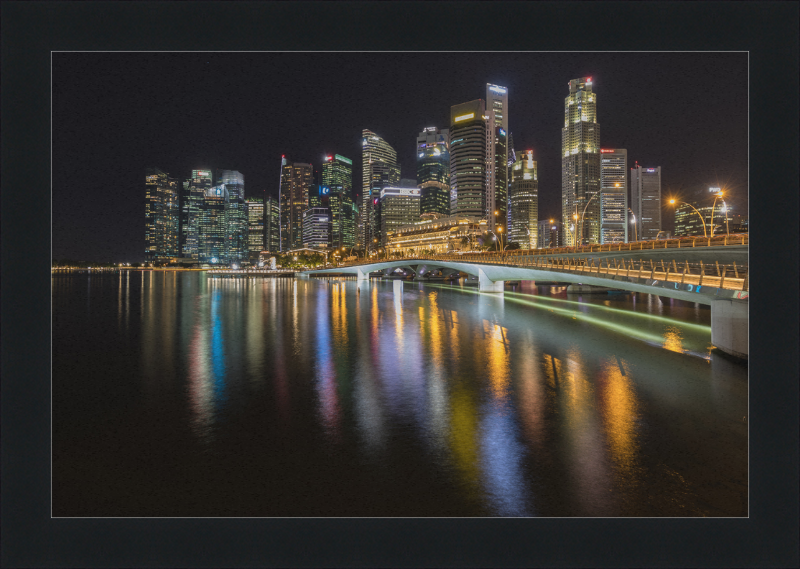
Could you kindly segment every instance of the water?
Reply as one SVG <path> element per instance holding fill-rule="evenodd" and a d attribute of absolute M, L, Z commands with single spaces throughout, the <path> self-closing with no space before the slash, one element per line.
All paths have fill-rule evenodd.
<path fill-rule="evenodd" d="M 502 296 L 480 293 L 473 287 L 393 281 L 261 279 L 218 279 L 198 272 L 131 272 L 53 277 L 53 516 L 747 516 L 747 369 L 711 350 L 709 307 L 642 294 L 567 295 L 565 289 L 519 286 Z"/>

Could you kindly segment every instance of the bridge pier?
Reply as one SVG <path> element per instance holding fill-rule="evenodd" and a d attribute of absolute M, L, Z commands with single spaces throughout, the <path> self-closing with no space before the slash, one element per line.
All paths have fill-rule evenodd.
<path fill-rule="evenodd" d="M 482 269 L 478 268 L 479 286 L 479 292 L 499 293 L 503 295 L 504 289 L 504 281 L 491 281 Z"/>
<path fill-rule="evenodd" d="M 748 359 L 748 303 L 734 300 L 714 300 L 711 304 L 711 341 L 714 346 L 724 352 L 739 358 Z"/>
<path fill-rule="evenodd" d="M 359 266 L 356 268 L 357 274 L 357 281 L 368 281 L 369 279 L 369 273 L 364 273 Z"/>

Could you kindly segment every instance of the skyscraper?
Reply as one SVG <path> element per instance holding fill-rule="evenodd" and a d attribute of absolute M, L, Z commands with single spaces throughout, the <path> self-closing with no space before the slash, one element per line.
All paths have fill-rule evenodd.
<path fill-rule="evenodd" d="M 380 246 L 384 246 L 388 243 L 387 232 L 396 231 L 399 227 L 419 221 L 420 211 L 420 198 L 421 192 L 419 188 L 395 187 L 388 186 L 380 190 L 377 212 L 376 236 L 374 238 Z"/>
<path fill-rule="evenodd" d="M 494 145 L 489 156 L 494 160 L 487 166 L 492 169 L 490 177 L 493 183 L 488 187 L 487 198 L 487 219 L 490 229 L 494 230 L 494 221 L 505 226 L 507 217 L 508 162 L 509 158 L 508 133 L 509 124 L 508 119 L 508 88 L 486 83 L 486 113 L 492 116 L 494 124 L 490 127 Z M 495 211 L 499 212 L 497 216 L 493 216 Z"/>
<path fill-rule="evenodd" d="M 554 248 L 558 247 L 561 241 L 560 238 L 560 222 L 554 219 L 546 219 L 544 220 L 540 220 L 538 226 L 538 234 L 537 236 L 539 249 L 546 248 Z"/>
<path fill-rule="evenodd" d="M 228 211 L 227 204 L 229 199 L 229 195 L 225 184 L 218 184 L 206 190 L 198 218 L 198 254 L 200 263 L 225 264 L 229 262 L 227 255 L 228 251 L 227 243 L 228 225 L 227 215 Z"/>
<path fill-rule="evenodd" d="M 483 100 L 478 99 L 465 103 L 452 106 L 450 116 L 450 210 L 452 215 L 475 217 L 481 219 L 486 217 L 487 155 L 487 121 L 485 117 L 485 105 Z"/>
<path fill-rule="evenodd" d="M 375 214 L 375 208 L 378 204 L 380 191 L 384 187 L 398 185 L 400 180 L 400 168 L 397 162 L 397 153 L 386 141 L 368 129 L 363 129 L 362 134 L 362 194 L 361 223 L 362 241 L 368 250 L 374 248 L 375 240 L 378 236 L 375 230 L 375 225 L 379 222 Z"/>
<path fill-rule="evenodd" d="M 592 77 L 569 80 L 569 94 L 565 100 L 565 117 L 562 132 L 562 220 L 564 224 L 564 238 L 566 246 L 574 246 L 577 242 L 590 243 L 598 243 L 600 234 L 600 201 L 599 197 L 601 172 L 600 165 L 600 130 L 596 114 L 596 95 L 592 91 Z"/>
<path fill-rule="evenodd" d="M 600 243 L 623 243 L 628 242 L 628 225 L 627 221 L 628 199 L 627 172 L 627 149 L 601 149 L 601 176 L 600 217 L 601 222 L 600 235 Z"/>
<path fill-rule="evenodd" d="M 310 188 L 313 183 L 313 169 L 311 164 L 305 163 L 292 163 L 283 158 L 280 191 L 280 250 L 283 252 L 303 247 L 302 228 L 302 213 L 309 208 L 309 194 Z"/>
<path fill-rule="evenodd" d="M 443 216 L 450 216 L 450 164 L 449 141 L 449 129 L 438 129 L 434 127 L 428 127 L 417 135 L 417 176 L 416 185 L 421 191 L 420 214 L 431 213 L 437 213 Z"/>
<path fill-rule="evenodd" d="M 195 259 L 199 259 L 199 243 L 198 239 L 199 233 L 198 223 L 206 192 L 212 187 L 212 175 L 211 170 L 192 170 L 191 179 L 184 182 L 181 209 L 181 251 L 183 257 Z"/>
<path fill-rule="evenodd" d="M 179 239 L 179 219 L 180 215 L 178 181 L 157 168 L 146 168 L 146 177 L 145 223 L 146 259 L 150 262 L 163 261 L 180 256 Z"/>
<path fill-rule="evenodd" d="M 538 248 L 538 174 L 537 163 L 533 158 L 532 149 L 517 154 L 517 159 L 512 168 L 512 180 L 509 192 L 510 210 L 510 224 L 508 236 L 509 242 L 518 243 L 522 249 L 531 249 Z"/>
<path fill-rule="evenodd" d="M 344 220 L 353 215 L 352 200 L 352 160 L 338 154 L 326 156 L 322 166 L 322 184 L 330 188 L 329 198 L 331 213 L 331 247 L 353 246 L 355 244 L 347 245 L 350 241 L 345 237 L 344 225 L 352 222 Z M 353 231 L 348 228 L 349 233 Z"/>
<path fill-rule="evenodd" d="M 244 195 L 244 175 L 237 171 L 217 169 L 216 174 L 216 185 L 224 185 L 227 193 L 226 210 L 226 225 L 224 257 L 227 263 L 242 262 L 248 259 L 248 220 L 247 207 Z"/>
<path fill-rule="evenodd" d="M 644 168 L 638 165 L 631 169 L 631 195 L 632 209 L 635 214 L 639 240 L 655 240 L 662 228 L 661 221 L 661 167 L 651 168 Z"/>
<path fill-rule="evenodd" d="M 264 203 L 265 246 L 265 250 L 275 254 L 280 251 L 280 205 L 278 200 L 272 196 L 268 196 Z"/>
<path fill-rule="evenodd" d="M 303 212 L 303 246 L 311 248 L 328 248 L 330 245 L 331 227 L 331 217 L 329 207 L 312 207 Z"/>
<path fill-rule="evenodd" d="M 246 199 L 248 218 L 248 254 L 250 263 L 257 263 L 260 252 L 265 250 L 265 205 L 263 199 L 251 197 Z"/>

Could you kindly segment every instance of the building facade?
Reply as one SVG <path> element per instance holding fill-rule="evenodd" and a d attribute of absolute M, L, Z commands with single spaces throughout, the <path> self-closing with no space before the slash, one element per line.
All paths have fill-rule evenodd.
<path fill-rule="evenodd" d="M 352 224 L 350 217 L 353 213 L 352 202 L 352 160 L 338 154 L 325 156 L 322 167 L 322 184 L 330 188 L 329 199 L 329 205 L 331 212 L 331 247 L 355 246 L 355 243 L 346 234 L 352 234 L 352 228 L 345 229 L 345 225 Z"/>
<path fill-rule="evenodd" d="M 627 149 L 601 149 L 600 153 L 601 161 L 600 230 L 600 243 L 628 243 L 628 210 Z"/>
<path fill-rule="evenodd" d="M 416 142 L 417 162 L 417 174 L 416 185 L 420 190 L 421 197 L 420 206 L 420 214 L 437 213 L 443 216 L 448 216 L 450 212 L 450 164 L 449 141 L 449 129 L 439 129 L 435 127 L 428 127 L 418 134 Z"/>
<path fill-rule="evenodd" d="M 263 198 L 251 198 L 246 198 L 248 221 L 248 259 L 250 263 L 257 263 L 260 253 L 265 250 L 265 204 Z"/>
<path fill-rule="evenodd" d="M 601 172 L 600 151 L 600 130 L 596 112 L 596 95 L 592 90 L 592 77 L 569 80 L 569 94 L 566 98 L 564 109 L 565 117 L 562 132 L 562 222 L 570 221 L 569 232 L 564 233 L 565 245 L 573 246 L 578 243 L 599 243 L 600 235 L 600 202 L 599 197 Z"/>
<path fill-rule="evenodd" d="M 264 203 L 265 244 L 265 250 L 275 254 L 280 251 L 280 205 L 278 200 L 272 196 L 268 196 Z"/>
<path fill-rule="evenodd" d="M 632 209 L 636 218 L 635 222 L 639 240 L 652 240 L 657 238 L 658 234 L 662 229 L 661 216 L 661 167 L 647 168 L 638 165 L 631 169 L 631 195 Z"/>
<path fill-rule="evenodd" d="M 161 262 L 180 257 L 180 221 L 179 190 L 178 181 L 157 168 L 146 168 L 145 206 L 145 257 L 148 262 Z"/>
<path fill-rule="evenodd" d="M 279 198 L 280 204 L 280 251 L 286 251 L 303 247 L 303 212 L 309 209 L 309 193 L 314 180 L 312 164 L 288 161 L 284 156 L 282 162 L 280 192 Z"/>
<path fill-rule="evenodd" d="M 479 241 L 484 235 L 487 230 L 486 220 L 472 217 L 449 216 L 436 219 L 429 219 L 400 227 L 387 233 L 387 247 L 389 254 L 398 253 L 405 256 L 417 254 L 428 250 L 438 253 L 477 250 Z"/>
<path fill-rule="evenodd" d="M 378 244 L 383 247 L 388 244 L 388 233 L 395 231 L 400 227 L 419 221 L 420 215 L 420 203 L 421 189 L 414 187 L 395 187 L 389 186 L 381 189 L 379 196 L 378 208 L 376 217 L 378 221 L 377 226 Z"/>
<path fill-rule="evenodd" d="M 374 249 L 380 234 L 375 226 L 380 222 L 376 213 L 381 189 L 390 186 L 398 186 L 400 179 L 400 167 L 397 161 L 397 153 L 385 140 L 368 129 L 363 129 L 362 134 L 362 198 L 359 230 L 361 234 L 361 241 L 367 250 Z"/>
<path fill-rule="evenodd" d="M 561 242 L 561 223 L 554 219 L 539 220 L 538 227 L 538 244 L 537 248 L 541 249 L 546 248 L 556 248 L 560 246 Z"/>
<path fill-rule="evenodd" d="M 510 219 L 508 234 L 509 242 L 518 243 L 522 249 L 534 249 L 539 247 L 538 230 L 538 172 L 537 163 L 533 158 L 533 150 L 528 150 L 524 152 L 515 153 L 516 161 L 512 167 L 512 179 L 509 191 Z"/>
<path fill-rule="evenodd" d="M 450 211 L 453 216 L 482 218 L 486 216 L 487 149 L 494 146 L 487 144 L 487 124 L 484 100 L 478 99 L 467 103 L 451 106 L 450 118 Z"/>
<path fill-rule="evenodd" d="M 224 185 L 227 194 L 226 213 L 226 237 L 224 257 L 228 263 L 241 262 L 247 261 L 249 257 L 248 250 L 248 216 L 245 196 L 244 175 L 237 171 L 221 170 L 216 170 L 216 185 Z"/>
<path fill-rule="evenodd" d="M 678 205 L 675 209 L 675 222 L 674 227 L 675 237 L 702 237 L 723 234 L 727 232 L 734 233 L 746 232 L 747 223 L 744 217 L 731 215 L 732 208 L 726 206 L 720 201 L 715 205 L 700 206 L 696 203 Z"/>
<path fill-rule="evenodd" d="M 331 231 L 331 214 L 328 207 L 312 207 L 302 213 L 303 221 L 303 247 L 312 248 L 326 249 L 330 247 Z"/>
<path fill-rule="evenodd" d="M 489 183 L 488 184 L 486 211 L 490 229 L 494 230 L 495 220 L 497 224 L 507 225 L 509 173 L 508 168 L 509 155 L 508 134 L 509 125 L 508 118 L 508 88 L 486 83 L 486 113 L 490 116 L 493 123 L 490 127 L 491 138 L 488 142 L 494 146 L 487 155 L 490 159 L 488 166 Z"/>
<path fill-rule="evenodd" d="M 227 206 L 229 195 L 225 184 L 218 184 L 206 190 L 198 221 L 198 240 L 199 262 L 210 264 L 226 264 L 230 261 L 227 256 L 227 241 L 228 223 L 227 214 L 228 210 Z"/>
<path fill-rule="evenodd" d="M 183 183 L 183 193 L 181 202 L 181 251 L 184 258 L 199 259 L 198 225 L 200 213 L 206 193 L 212 186 L 212 173 L 210 169 L 204 170 L 192 170 L 191 178 Z"/>

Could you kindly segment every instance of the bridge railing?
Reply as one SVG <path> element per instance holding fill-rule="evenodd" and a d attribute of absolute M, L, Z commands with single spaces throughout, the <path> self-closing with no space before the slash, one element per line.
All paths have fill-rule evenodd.
<path fill-rule="evenodd" d="M 606 278 L 619 276 L 627 278 L 638 278 L 732 290 L 749 291 L 749 267 L 735 264 L 705 263 L 701 261 L 690 263 L 686 261 L 682 263 L 647 260 L 578 258 L 572 257 L 547 257 L 517 254 L 490 252 L 478 254 L 474 256 L 455 254 L 422 255 L 410 260 L 414 262 L 429 261 L 471 262 L 485 264 L 495 264 L 512 267 L 527 268 L 560 272 L 571 272 Z M 373 261 L 357 265 L 371 265 L 378 261 Z"/>

